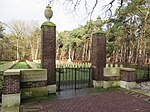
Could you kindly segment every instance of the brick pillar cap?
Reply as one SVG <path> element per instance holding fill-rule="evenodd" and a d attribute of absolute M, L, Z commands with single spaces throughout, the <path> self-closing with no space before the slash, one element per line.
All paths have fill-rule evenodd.
<path fill-rule="evenodd" d="M 43 26 L 52 27 L 56 27 L 56 26 L 53 22 L 49 21 L 46 21 L 42 24 L 41 28 Z"/>
<path fill-rule="evenodd" d="M 105 32 L 101 31 L 96 31 L 92 33 L 92 35 L 96 34 L 100 34 L 105 35 Z"/>
<path fill-rule="evenodd" d="M 93 35 L 100 35 L 105 36 L 105 33 L 102 31 L 96 31 L 91 34 Z"/>

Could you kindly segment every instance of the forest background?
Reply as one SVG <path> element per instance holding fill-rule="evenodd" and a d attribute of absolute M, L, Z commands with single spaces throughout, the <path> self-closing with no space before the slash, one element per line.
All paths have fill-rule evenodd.
<path fill-rule="evenodd" d="M 91 44 L 92 34 L 98 31 L 105 34 L 106 40 L 107 63 L 112 63 L 135 64 L 150 64 L 150 0 L 120 0 L 121 4 L 120 7 L 116 8 L 114 14 L 110 15 L 110 17 L 106 20 L 102 20 L 99 16 L 96 21 L 91 20 L 77 28 L 69 31 L 57 32 L 56 54 L 57 60 L 66 60 L 71 57 L 71 60 L 84 62 L 86 61 L 90 61 L 91 55 Z M 7 24 L 0 22 L 0 60 L 35 60 L 40 59 L 40 40 L 41 30 L 37 22 L 33 20 L 29 22 L 20 20 L 14 20 Z M 107 11 L 111 12 L 111 6 L 114 0 L 108 4 L 110 5 Z M 93 7 L 93 11 L 96 4 L 96 1 Z M 92 11 L 89 14 L 90 17 L 92 15 Z M 5 29 L 9 30 L 9 32 L 5 32 Z M 73 6 L 76 7 L 76 4 Z"/>

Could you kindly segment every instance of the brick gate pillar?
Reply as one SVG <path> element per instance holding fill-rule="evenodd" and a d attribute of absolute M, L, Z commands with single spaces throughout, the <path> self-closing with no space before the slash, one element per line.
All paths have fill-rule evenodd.
<path fill-rule="evenodd" d="M 102 87 L 103 85 L 103 68 L 105 67 L 106 63 L 106 39 L 103 33 L 97 32 L 93 34 L 92 41 L 92 50 L 91 59 L 93 70 L 93 76 L 92 74 L 93 83 L 94 87 Z"/>
<path fill-rule="evenodd" d="M 49 93 L 57 92 L 56 91 L 56 71 L 55 66 L 56 68 L 55 64 L 56 54 L 56 27 L 54 23 L 50 22 L 50 18 L 52 17 L 53 13 L 50 6 L 48 5 L 46 8 L 44 13 L 46 18 L 49 20 L 45 22 L 44 22 L 41 27 L 41 34 L 42 32 L 41 37 L 41 66 L 43 69 L 47 69 L 47 83 L 49 91 Z"/>

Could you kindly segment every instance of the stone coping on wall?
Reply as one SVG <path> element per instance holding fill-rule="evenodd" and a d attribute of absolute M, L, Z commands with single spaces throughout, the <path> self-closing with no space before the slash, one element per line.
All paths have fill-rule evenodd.
<path fill-rule="evenodd" d="M 4 71 L 3 75 L 5 76 L 10 75 L 20 75 L 20 71 L 23 69 L 9 69 L 5 71 Z"/>
<path fill-rule="evenodd" d="M 132 68 L 120 68 L 120 70 L 125 71 L 136 71 L 136 69 Z"/>
<path fill-rule="evenodd" d="M 125 72 L 134 72 L 137 70 L 133 68 L 126 68 L 112 67 L 107 67 L 105 68 L 104 69 L 103 74 L 104 72 L 103 80 L 109 81 L 110 80 L 121 80 L 122 74 L 120 74 L 124 71 Z"/>
<path fill-rule="evenodd" d="M 46 69 L 9 69 L 5 71 L 4 71 L 3 75 L 5 76 L 10 75 L 20 75 L 20 72 L 23 71 L 35 71 L 33 72 L 38 71 L 36 72 L 45 71 L 46 73 Z"/>
<path fill-rule="evenodd" d="M 46 21 L 42 24 L 41 28 L 43 26 L 47 26 L 56 27 L 56 25 L 50 21 Z"/>
<path fill-rule="evenodd" d="M 45 69 L 28 69 L 26 70 L 21 70 L 20 72 L 21 78 L 21 82 L 37 81 L 47 81 L 47 70 Z"/>
<path fill-rule="evenodd" d="M 109 76 L 107 77 L 112 76 L 120 76 L 120 68 L 118 67 L 108 67 L 104 68 L 104 69 L 103 73 L 104 71 L 104 76 Z"/>
<path fill-rule="evenodd" d="M 100 87 L 107 88 L 115 86 L 119 86 L 127 89 L 133 89 L 136 85 L 135 79 L 136 79 L 135 69 L 133 68 L 127 68 L 111 67 L 108 67 L 104 68 L 104 73 L 103 80 L 100 82 L 95 83 L 98 85 L 97 83 L 101 83 L 100 84 L 98 84 L 102 86 Z"/>

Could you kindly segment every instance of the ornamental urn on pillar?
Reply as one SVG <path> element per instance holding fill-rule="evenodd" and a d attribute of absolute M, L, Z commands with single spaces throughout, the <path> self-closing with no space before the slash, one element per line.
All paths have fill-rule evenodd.
<path fill-rule="evenodd" d="M 46 5 L 46 8 L 44 12 L 44 14 L 48 21 L 49 20 L 50 20 L 53 15 L 53 11 L 52 11 L 50 6 L 49 3 L 47 7 Z"/>
<path fill-rule="evenodd" d="M 47 69 L 47 83 L 48 93 L 56 93 L 56 68 L 55 70 L 56 64 L 55 65 L 56 55 L 56 25 L 52 22 L 50 20 L 53 15 L 53 12 L 49 4 L 44 11 L 44 14 L 47 19 L 48 20 L 44 22 L 41 27 L 41 68 L 46 69 Z"/>

